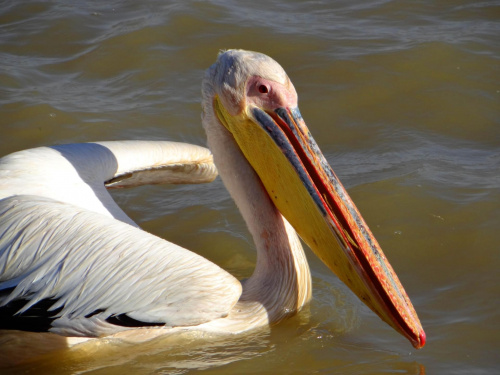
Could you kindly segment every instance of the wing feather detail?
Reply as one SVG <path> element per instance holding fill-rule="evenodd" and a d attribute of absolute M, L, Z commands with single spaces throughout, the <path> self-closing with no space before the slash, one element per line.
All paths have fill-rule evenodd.
<path fill-rule="evenodd" d="M 129 318 L 146 323 L 162 323 L 169 327 L 198 325 L 227 315 L 241 295 L 241 284 L 231 275 L 219 267 L 196 254 L 125 223 L 73 205 L 44 197 L 21 195 L 0 200 L 0 308 L 14 301 L 25 300 L 25 305 L 18 311 L 19 315 L 41 301 L 54 301 L 49 310 L 54 311 L 60 308 L 52 322 L 51 331 L 67 335 L 86 336 L 96 336 L 113 333 L 126 328 L 106 322 L 106 318 L 126 314 Z M 10 291 L 2 294 L 1 290 Z"/>

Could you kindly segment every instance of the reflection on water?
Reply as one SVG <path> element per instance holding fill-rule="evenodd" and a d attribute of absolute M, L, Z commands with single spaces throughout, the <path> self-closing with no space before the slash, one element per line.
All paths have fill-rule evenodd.
<path fill-rule="evenodd" d="M 274 346 L 270 342 L 268 332 L 254 332 L 250 335 L 232 336 L 221 336 L 187 332 L 154 339 L 144 343 L 129 343 L 114 339 L 93 340 L 77 345 L 70 349 L 61 350 L 40 356 L 35 364 L 28 361 L 17 365 L 15 371 L 21 373 L 33 371 L 53 374 L 66 373 L 69 369 L 73 372 L 90 372 L 109 368 L 120 369 L 129 373 L 151 373 L 155 372 L 173 374 L 181 374 L 193 369 L 205 369 L 216 366 L 222 366 L 237 361 L 247 360 L 267 353 L 273 350 Z"/>
<path fill-rule="evenodd" d="M 212 64 L 219 49 L 240 47 L 270 54 L 286 68 L 299 94 L 301 111 L 319 145 L 374 232 L 413 301 L 428 335 L 427 347 L 417 352 L 368 310 L 311 253 L 307 253 L 313 274 L 314 299 L 305 311 L 268 331 L 227 338 L 169 337 L 138 345 L 105 341 L 61 350 L 8 370 L 20 373 L 186 373 L 203 368 L 205 373 L 310 373 L 375 374 L 398 373 L 481 374 L 498 372 L 498 297 L 500 290 L 498 246 L 500 221 L 500 156 L 498 64 L 500 27 L 497 1 L 390 1 L 257 1 L 245 3 L 233 1 L 130 1 L 42 2 L 32 0 L 0 3 L 0 154 L 41 145 L 114 139 L 167 139 L 203 144 L 205 138 L 200 123 L 200 85 L 204 70 Z M 115 198 L 137 222 L 147 230 L 201 254 L 241 278 L 250 276 L 256 256 L 247 229 L 219 179 L 212 184 L 196 186 L 149 187 L 113 192 Z"/>

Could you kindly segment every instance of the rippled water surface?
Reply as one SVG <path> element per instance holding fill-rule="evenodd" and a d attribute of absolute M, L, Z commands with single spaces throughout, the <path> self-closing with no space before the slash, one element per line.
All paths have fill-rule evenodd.
<path fill-rule="evenodd" d="M 4 370 L 11 373 L 180 374 L 202 370 L 208 374 L 260 373 L 419 374 L 492 374 L 500 372 L 499 352 L 500 132 L 499 99 L 500 1 L 234 1 L 4 1 L 0 3 L 0 153 L 4 155 L 24 148 L 61 143 L 121 139 L 165 139 L 205 144 L 205 137 L 200 122 L 200 85 L 204 70 L 214 62 L 219 49 L 244 48 L 268 54 L 284 65 L 299 94 L 301 112 L 317 141 L 371 227 L 411 297 L 427 333 L 428 344 L 419 352 L 360 303 L 312 253 L 307 253 L 313 273 L 314 298 L 310 305 L 295 317 L 269 330 L 231 338 L 187 337 L 165 338 L 139 345 L 107 344 L 60 350 Z M 114 193 L 115 198 L 143 228 L 207 257 L 241 278 L 251 275 L 255 258 L 252 242 L 236 208 L 219 179 L 209 185 L 144 187 Z"/>

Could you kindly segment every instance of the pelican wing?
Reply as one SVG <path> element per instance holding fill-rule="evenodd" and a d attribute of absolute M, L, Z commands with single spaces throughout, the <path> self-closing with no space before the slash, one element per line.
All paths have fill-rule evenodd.
<path fill-rule="evenodd" d="M 154 326 L 192 326 L 225 316 L 241 295 L 241 285 L 236 279 L 217 266 L 195 254 L 143 231 L 119 208 L 105 188 L 105 184 L 111 187 L 124 187 L 156 183 L 197 183 L 212 181 L 217 173 L 210 153 L 206 148 L 179 143 L 150 141 L 121 141 L 43 147 L 17 152 L 0 159 L 0 326 L 35 331 L 48 330 L 66 335 L 93 336 L 112 333 L 131 327 Z"/>
<path fill-rule="evenodd" d="M 30 149 L 14 153 L 0 159 L 0 199 L 15 195 L 33 195 L 46 197 L 75 205 L 89 210 L 107 215 L 132 225 L 137 226 L 117 205 L 107 191 L 105 186 L 112 188 L 127 187 L 148 184 L 171 183 L 199 183 L 212 181 L 217 175 L 210 151 L 203 147 L 182 143 L 163 141 L 116 141 L 62 145 Z"/>
<path fill-rule="evenodd" d="M 44 197 L 21 195 L 0 200 L 0 326 L 38 331 L 48 330 L 70 336 L 95 336 L 112 333 L 132 327 L 153 326 L 192 326 L 226 316 L 241 295 L 241 284 L 231 275 L 214 264 L 195 254 L 125 223 L 73 205 Z"/>
<path fill-rule="evenodd" d="M 110 188 L 125 188 L 143 185 L 160 184 L 193 184 L 209 182 L 213 181 L 217 175 L 217 171 L 212 159 L 210 151 L 203 147 L 178 142 L 156 141 L 124 141 L 120 142 L 101 142 L 100 145 L 108 148 L 116 159 L 120 161 L 119 167 L 111 179 L 105 180 L 105 187 Z"/>

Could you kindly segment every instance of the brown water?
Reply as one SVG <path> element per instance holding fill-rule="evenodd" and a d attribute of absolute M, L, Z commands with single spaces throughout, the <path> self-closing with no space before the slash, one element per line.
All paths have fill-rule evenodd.
<path fill-rule="evenodd" d="M 429 339 L 425 348 L 418 351 L 370 312 L 309 252 L 314 285 L 314 300 L 302 313 L 268 331 L 223 339 L 186 337 L 166 338 L 140 345 L 102 345 L 60 350 L 3 372 L 43 374 L 183 374 L 202 370 L 207 374 L 337 373 L 342 374 L 499 374 L 500 218 L 500 76 L 500 1 L 490 1 L 264 1 L 241 2 L 229 1 L 107 1 L 53 2 L 55 1 L 0 1 L 0 155 L 21 149 L 59 143 L 124 139 L 167 139 L 202 144 L 206 141 L 200 123 L 200 84 L 204 70 L 213 63 L 219 49 L 236 48 L 255 50 L 271 55 L 285 67 L 299 93 L 301 111 L 318 143 L 370 225 L 415 304 Z M 209 185 L 144 187 L 114 193 L 115 198 L 143 228 L 208 257 L 241 278 L 251 275 L 255 255 L 249 235 L 231 199 L 219 180 Z"/>

